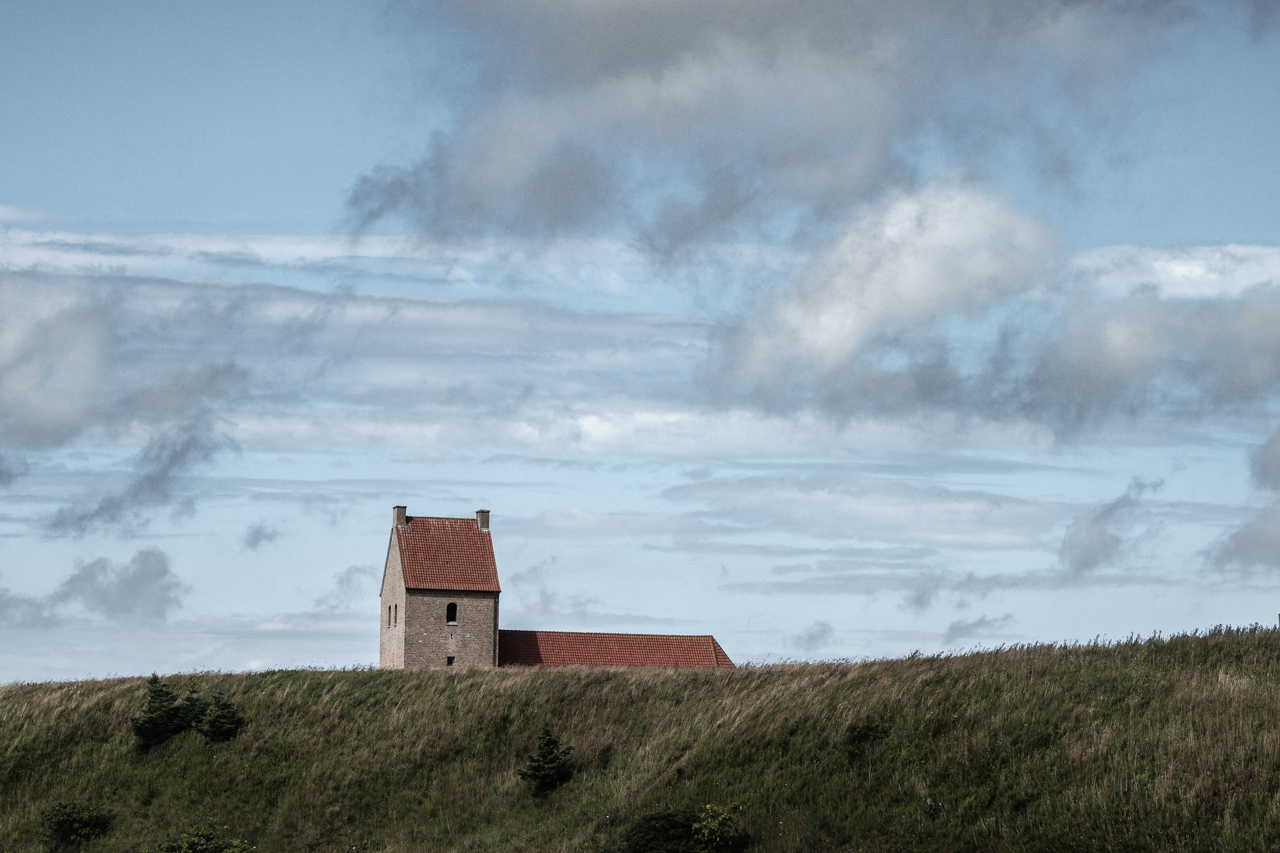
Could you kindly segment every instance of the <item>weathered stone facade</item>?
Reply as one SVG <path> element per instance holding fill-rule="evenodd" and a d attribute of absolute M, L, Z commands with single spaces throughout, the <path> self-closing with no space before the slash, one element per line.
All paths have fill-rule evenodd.
<path fill-rule="evenodd" d="M 482 592 L 409 590 L 407 597 L 404 624 L 410 627 L 403 637 L 403 668 L 413 670 L 444 668 L 450 666 L 497 667 L 498 594 Z M 446 619 L 449 604 L 456 604 L 456 620 L 450 623 Z"/>
<path fill-rule="evenodd" d="M 405 669 L 405 646 L 404 615 L 406 608 L 407 591 L 404 582 L 396 533 L 393 529 L 387 555 L 381 592 L 381 601 L 383 614 L 380 636 L 380 669 Z"/>

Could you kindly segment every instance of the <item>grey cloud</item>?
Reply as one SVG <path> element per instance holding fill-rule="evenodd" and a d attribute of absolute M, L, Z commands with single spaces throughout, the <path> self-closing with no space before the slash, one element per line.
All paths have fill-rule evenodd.
<path fill-rule="evenodd" d="M 263 268 L 269 265 L 257 255 L 249 252 L 196 252 L 192 254 L 192 259 L 200 262 L 222 267 L 236 267 Z"/>
<path fill-rule="evenodd" d="M 918 165 L 904 152 L 923 139 L 950 164 L 971 170 L 1012 152 L 1036 173 L 1057 181 L 1124 116 L 1123 82 L 1174 26 L 1198 18 L 1243 18 L 1249 3 L 902 2 L 890 4 L 836 0 L 801 4 L 772 0 L 605 4 L 499 1 L 406 3 L 415 57 L 428 57 L 432 93 L 449 116 L 415 165 L 377 167 L 357 182 L 348 201 L 357 228 L 391 215 L 404 218 L 427 234 L 491 234 L 632 233 L 664 255 L 756 226 L 776 235 L 823 234 L 858 204 L 887 187 L 911 184 Z"/>
<path fill-rule="evenodd" d="M 60 294 L 63 299 L 34 296 L 16 284 L 0 280 L 0 443 L 30 447 L 56 446 L 79 434 L 93 418 L 109 363 L 113 337 L 109 310 L 75 294 Z"/>
<path fill-rule="evenodd" d="M 1280 490 L 1280 429 L 1265 442 L 1250 454 L 1250 471 L 1253 482 L 1260 487 L 1273 490 Z"/>
<path fill-rule="evenodd" d="M 789 640 L 789 644 L 805 653 L 812 653 L 830 644 L 835 636 L 835 628 L 827 621 L 815 621 L 805 630 Z"/>
<path fill-rule="evenodd" d="M 49 601 L 41 598 L 14 593 L 5 588 L 0 588 L 0 627 L 46 627 L 53 624 L 56 618 Z"/>
<path fill-rule="evenodd" d="M 158 549 L 150 548 L 136 553 L 128 564 L 118 565 L 103 557 L 81 566 L 49 596 L 51 601 L 60 603 L 73 602 L 81 604 L 89 611 L 115 621 L 161 622 L 182 606 L 183 585 L 179 577 L 170 569 L 167 555 Z"/>
<path fill-rule="evenodd" d="M 335 575 L 333 589 L 315 601 L 315 606 L 319 609 L 329 611 L 340 611 L 348 609 L 363 598 L 370 602 L 377 594 L 376 583 L 381 575 L 377 567 L 366 565 L 351 565 Z"/>
<path fill-rule="evenodd" d="M 821 570 L 792 579 L 725 583 L 720 588 L 726 591 L 766 595 L 840 595 L 872 597 L 886 593 L 903 594 L 902 608 L 918 613 L 925 612 L 943 593 L 983 596 L 1002 590 L 1048 591 L 1082 587 L 1115 588 L 1130 586 L 1152 587 L 1176 583 L 1169 578 L 1158 574 L 1137 572 L 1086 574 L 1078 577 L 1058 570 L 1030 570 L 1023 572 L 964 572 L 931 566 L 907 565 L 890 567 L 856 564 L 841 565 L 839 561 L 824 561 Z"/>
<path fill-rule="evenodd" d="M 140 509 L 168 504 L 173 498 L 176 477 L 230 445 L 213 433 L 210 406 L 234 396 L 246 375 L 230 361 L 210 364 L 175 357 L 174 348 L 163 354 L 149 347 L 157 336 L 180 336 L 193 328 L 170 327 L 158 316 L 152 328 L 137 328 L 138 316 L 129 308 L 133 288 L 111 275 L 90 279 L 0 273 L 0 446 L 42 448 L 64 446 L 87 435 L 114 437 L 126 432 L 150 436 L 136 460 L 131 480 L 120 493 L 102 498 L 95 506 L 66 506 L 47 521 L 47 533 L 81 535 L 100 526 L 136 527 L 145 521 Z"/>
<path fill-rule="evenodd" d="M 146 524 L 144 509 L 171 504 L 182 478 L 198 466 L 210 463 L 219 452 L 235 446 L 228 438 L 217 431 L 211 418 L 204 417 L 153 437 L 136 457 L 132 478 L 120 492 L 103 497 L 95 505 L 73 505 L 57 509 L 43 524 L 44 532 L 54 536 L 82 536 L 91 531 L 114 527 L 128 532 Z M 186 498 L 186 509 L 190 509 L 190 498 Z"/>
<path fill-rule="evenodd" d="M 68 252 L 114 257 L 166 257 L 172 254 L 172 249 L 160 246 L 139 246 L 116 242 L 109 242 L 94 240 L 45 239 L 32 241 L 30 245 L 37 248 Z"/>
<path fill-rule="evenodd" d="M 245 532 L 242 541 L 242 547 L 247 550 L 256 550 L 263 545 L 274 541 L 280 536 L 280 532 L 274 527 L 270 527 L 264 522 L 257 522 L 249 527 Z"/>
<path fill-rule="evenodd" d="M 127 482 L 109 494 L 83 498 L 49 519 L 48 532 L 78 535 L 104 527 L 141 527 L 150 512 L 194 497 L 178 487 L 181 478 L 232 446 L 226 435 L 233 429 L 282 428 L 299 441 L 395 441 L 433 427 L 475 440 L 506 440 L 515 426 L 527 437 L 563 448 L 584 438 L 576 421 L 586 411 L 610 404 L 630 414 L 637 399 L 661 406 L 684 405 L 693 393 L 687 386 L 698 353 L 704 351 L 707 323 L 674 316 L 640 314 L 583 314 L 528 300 L 442 300 L 321 293 L 256 285 L 225 286 L 109 276 L 79 277 L 0 272 L 0 452 L 67 445 L 87 440 L 146 443 Z M 466 396 L 449 393 L 466 386 Z"/>
<path fill-rule="evenodd" d="M 932 606 L 938 595 L 942 586 L 942 580 L 935 576 L 920 578 L 904 599 L 903 604 L 904 608 L 916 613 L 922 613 Z"/>
<path fill-rule="evenodd" d="M 748 476 L 719 477 L 670 488 L 662 494 L 669 499 L 706 505 L 704 519 L 748 535 L 765 529 L 807 536 L 824 543 L 836 540 L 892 543 L 916 547 L 993 549 L 1039 548 L 1041 537 L 1060 519 L 1058 506 L 969 489 L 950 489 L 939 485 L 860 475 L 842 467 L 829 465 L 825 470 L 813 469 Z M 881 558 L 901 559 L 887 551 L 879 553 Z"/>
<path fill-rule="evenodd" d="M 505 594 L 513 600 L 504 607 L 504 620 L 515 626 L 530 628 L 548 628 L 557 624 L 581 628 L 602 627 L 615 629 L 620 625 L 671 625 L 674 619 L 600 609 L 603 602 L 599 597 L 565 593 L 555 587 L 554 568 L 559 560 L 553 555 L 533 565 L 512 574 L 507 581 L 511 589 Z"/>
<path fill-rule="evenodd" d="M 19 477 L 27 473 L 30 466 L 24 458 L 4 454 L 0 454 L 0 487 L 6 487 Z"/>
<path fill-rule="evenodd" d="M 1220 569 L 1233 566 L 1245 569 L 1258 567 L 1269 568 L 1280 568 L 1280 505 L 1273 505 L 1263 509 L 1237 529 L 1229 533 L 1209 549 L 1208 556 L 1210 563 Z"/>
<path fill-rule="evenodd" d="M 1239 527 L 1224 536 L 1209 548 L 1206 555 L 1210 564 L 1220 569 L 1232 566 L 1244 569 L 1259 567 L 1280 568 L 1280 505 L 1274 504 L 1263 509 Z M 1251 453 L 1249 458 L 1251 479 L 1258 487 L 1280 492 L 1280 429 Z"/>
<path fill-rule="evenodd" d="M 1135 478 L 1125 493 L 1112 501 L 1094 508 L 1074 521 L 1067 530 L 1059 550 L 1059 561 L 1069 576 L 1078 577 L 1115 560 L 1122 555 L 1128 543 L 1128 533 L 1134 522 L 1140 499 L 1146 491 L 1161 488 L 1161 481 L 1148 482 Z"/>
<path fill-rule="evenodd" d="M 943 644 L 948 645 L 953 644 L 961 640 L 977 636 L 985 636 L 998 632 L 1011 625 L 1016 621 L 1012 614 L 1007 614 L 993 618 L 985 616 L 969 621 L 957 620 L 949 625 L 943 637 Z"/>

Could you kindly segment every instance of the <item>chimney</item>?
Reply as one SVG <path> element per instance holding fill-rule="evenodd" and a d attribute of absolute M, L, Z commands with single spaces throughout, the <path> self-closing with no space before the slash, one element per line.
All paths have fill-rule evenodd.
<path fill-rule="evenodd" d="M 486 509 L 476 510 L 476 518 L 478 526 L 481 531 L 489 531 L 489 521 L 490 511 Z"/>
<path fill-rule="evenodd" d="M 402 528 L 407 525 L 406 510 L 408 509 L 404 506 L 395 506 L 393 509 L 393 525 L 398 528 Z"/>

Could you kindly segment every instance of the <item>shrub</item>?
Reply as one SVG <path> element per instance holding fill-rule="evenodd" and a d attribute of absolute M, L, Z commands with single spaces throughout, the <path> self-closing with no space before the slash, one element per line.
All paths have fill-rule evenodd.
<path fill-rule="evenodd" d="M 552 731 L 550 723 L 546 721 L 538 737 L 535 749 L 528 757 L 524 766 L 517 770 L 518 777 L 531 784 L 535 795 L 544 795 L 568 781 L 574 773 L 569 758 L 573 750 L 572 746 L 562 747 L 560 738 Z"/>
<path fill-rule="evenodd" d="M 706 853 L 735 853 L 748 847 L 749 838 L 736 826 L 736 816 L 742 809 L 736 803 L 724 808 L 709 803 L 692 826 L 692 834 L 700 850 Z"/>
<path fill-rule="evenodd" d="M 177 837 L 145 852 L 146 853 L 248 853 L 256 849 L 243 840 L 233 840 L 224 838 L 211 827 L 203 826 L 184 832 Z"/>
<path fill-rule="evenodd" d="M 721 807 L 709 804 L 700 813 L 691 809 L 665 809 L 649 813 L 636 820 L 623 836 L 618 853 L 739 853 L 747 848 L 750 838 L 736 826 L 736 815 L 740 810 L 740 806 Z"/>
<path fill-rule="evenodd" d="M 664 809 L 647 814 L 636 820 L 624 835 L 619 853 L 703 853 L 694 832 L 694 827 L 699 819 L 698 812 L 688 809 Z"/>
<path fill-rule="evenodd" d="M 235 707 L 221 692 L 216 692 L 199 727 L 200 732 L 213 742 L 223 742 L 233 739 L 241 731 L 245 724 L 245 720 Z"/>
<path fill-rule="evenodd" d="M 105 836 L 109 831 L 115 816 L 93 806 L 74 802 L 62 801 L 50 806 L 42 813 L 41 824 L 45 842 L 51 851 L 72 850 L 87 842 Z"/>

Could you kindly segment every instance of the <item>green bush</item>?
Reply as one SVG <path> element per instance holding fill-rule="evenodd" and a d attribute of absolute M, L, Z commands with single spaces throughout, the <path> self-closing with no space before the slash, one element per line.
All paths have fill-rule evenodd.
<path fill-rule="evenodd" d="M 248 853 L 256 849 L 243 840 L 226 839 L 210 827 L 203 826 L 182 833 L 177 837 L 156 847 L 148 849 L 145 853 Z"/>
<path fill-rule="evenodd" d="M 708 803 L 692 827 L 692 834 L 700 851 L 707 853 L 736 853 L 748 847 L 749 837 L 736 825 L 736 816 L 742 809 L 737 803 L 724 808 Z"/>
<path fill-rule="evenodd" d="M 198 727 L 201 733 L 213 742 L 223 742 L 233 739 L 241 731 L 245 724 L 245 720 L 235 707 L 220 691 L 214 694 L 207 712 Z"/>
<path fill-rule="evenodd" d="M 74 802 L 60 801 L 45 809 L 40 819 L 45 843 L 51 851 L 63 851 L 72 850 L 89 841 L 105 836 L 109 832 L 115 816 L 93 806 Z"/>
<path fill-rule="evenodd" d="M 622 838 L 618 853 L 739 853 L 747 848 L 751 838 L 736 825 L 736 816 L 741 809 L 736 804 L 725 808 L 709 804 L 700 812 L 690 809 L 662 809 L 642 816 L 631 825 Z"/>
<path fill-rule="evenodd" d="M 551 730 L 550 723 L 546 721 L 538 737 L 535 749 L 528 757 L 524 766 L 517 770 L 518 777 L 532 785 L 535 795 L 544 795 L 568 781 L 574 773 L 569 758 L 573 750 L 572 746 L 562 747 L 560 738 Z"/>
<path fill-rule="evenodd" d="M 689 809 L 663 809 L 645 815 L 638 819 L 629 827 L 622 840 L 618 853 L 702 853 L 703 849 L 694 834 L 694 827 L 700 816 L 696 811 Z"/>

